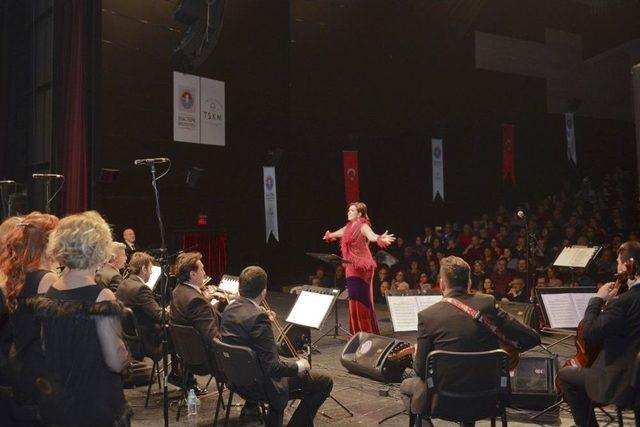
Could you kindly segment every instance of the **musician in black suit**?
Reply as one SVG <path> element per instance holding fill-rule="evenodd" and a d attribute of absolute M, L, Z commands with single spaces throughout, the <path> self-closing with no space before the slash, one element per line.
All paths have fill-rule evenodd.
<path fill-rule="evenodd" d="M 123 231 L 123 238 L 125 245 L 125 250 L 127 259 L 127 263 L 131 258 L 134 252 L 141 250 L 136 243 L 136 236 L 134 231 L 132 228 L 128 228 Z"/>
<path fill-rule="evenodd" d="M 417 346 L 413 366 L 417 377 L 405 379 L 400 388 L 405 405 L 413 414 L 424 413 L 427 400 L 425 377 L 427 355 L 434 350 L 441 350 L 463 352 L 473 352 L 494 350 L 500 347 L 499 339 L 492 331 L 460 309 L 444 300 L 418 312 L 418 331 Z M 441 259 L 439 281 L 444 297 L 457 300 L 478 311 L 495 325 L 503 336 L 516 343 L 521 352 L 540 344 L 540 336 L 532 329 L 512 318 L 505 312 L 497 308 L 494 296 L 482 294 L 469 294 L 471 283 L 469 265 L 461 258 L 453 256 Z"/>
<path fill-rule="evenodd" d="M 205 341 L 212 342 L 214 338 L 219 337 L 219 315 L 204 294 L 202 288 L 205 276 L 205 272 L 201 254 L 197 252 L 187 252 L 178 256 L 176 263 L 177 286 L 174 290 L 171 305 L 171 318 L 173 322 L 181 325 L 192 326 L 201 334 Z"/>
<path fill-rule="evenodd" d="M 277 353 L 271 322 L 268 315 L 259 307 L 266 294 L 267 274 L 261 267 L 251 266 L 243 270 L 239 278 L 239 289 L 240 297 L 229 304 L 222 315 L 221 332 L 222 340 L 227 343 L 249 347 L 254 350 L 265 377 L 264 393 L 268 399 L 270 407 L 266 423 L 268 427 L 282 425 L 283 414 L 291 392 L 300 390 L 304 396 L 290 420 L 288 426 L 311 426 L 318 410 L 330 393 L 333 385 L 332 379 L 324 375 L 310 372 L 310 366 L 304 358 L 296 361 L 281 360 Z M 256 390 L 244 390 L 244 394 L 253 397 Z M 256 399 L 261 396 L 255 395 Z"/>
<path fill-rule="evenodd" d="M 630 372 L 634 359 L 640 350 L 640 269 L 638 265 L 640 258 L 640 242 L 630 241 L 620 246 L 618 253 L 618 272 L 628 274 L 628 291 L 618 296 L 615 283 L 607 283 L 598 290 L 597 296 L 590 299 L 583 320 L 583 338 L 586 344 L 594 346 L 602 345 L 602 350 L 591 368 L 567 367 L 560 370 L 558 376 L 565 400 L 569 403 L 575 421 L 578 426 L 597 426 L 592 403 L 605 404 L 630 405 L 633 397 L 630 385 Z M 640 411 L 636 411 L 636 420 L 640 419 Z"/>
<path fill-rule="evenodd" d="M 148 352 L 157 353 L 161 351 L 162 313 L 162 309 L 154 297 L 152 290 L 145 284 L 151 276 L 153 263 L 153 258 L 149 255 L 143 252 L 137 252 L 133 254 L 129 264 L 130 275 L 117 287 L 116 298 L 126 306 L 132 309 L 140 327 L 143 343 Z"/>
<path fill-rule="evenodd" d="M 109 289 L 115 294 L 119 285 L 123 280 L 123 278 L 120 272 L 125 266 L 127 261 L 125 250 L 126 245 L 120 242 L 112 242 L 111 249 L 110 247 L 111 253 L 109 260 L 97 271 L 94 279 L 97 284 L 101 284 Z"/>

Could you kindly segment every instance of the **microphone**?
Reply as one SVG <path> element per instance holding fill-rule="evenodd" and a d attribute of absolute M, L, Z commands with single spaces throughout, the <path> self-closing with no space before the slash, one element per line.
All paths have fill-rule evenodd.
<path fill-rule="evenodd" d="M 134 160 L 134 165 L 148 165 L 155 164 L 171 162 L 169 158 L 148 158 L 146 159 L 138 159 Z"/>
<path fill-rule="evenodd" d="M 34 173 L 33 175 L 32 173 L 32 178 L 36 179 L 45 178 L 63 179 L 65 177 L 64 176 L 60 174 L 42 173 Z"/>
<path fill-rule="evenodd" d="M 523 219 L 525 219 L 526 216 L 524 212 L 525 211 L 519 210 L 518 209 L 517 214 L 518 218 Z"/>
<path fill-rule="evenodd" d="M 17 183 L 13 180 L 0 180 L 0 185 L 14 185 Z"/>

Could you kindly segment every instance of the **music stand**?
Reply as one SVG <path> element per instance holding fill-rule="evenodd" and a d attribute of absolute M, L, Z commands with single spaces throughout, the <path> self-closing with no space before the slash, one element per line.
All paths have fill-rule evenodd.
<path fill-rule="evenodd" d="M 596 258 L 601 249 L 601 246 L 581 246 L 575 245 L 573 246 L 565 247 L 554 261 L 553 266 L 560 267 L 569 267 L 571 274 L 571 281 L 574 282 L 574 268 L 582 268 L 586 269 L 589 264 Z"/>
<path fill-rule="evenodd" d="M 328 317 L 332 307 L 336 305 L 339 290 L 333 289 L 305 286 L 299 294 L 285 321 L 292 324 L 311 329 L 319 330 L 322 325 Z M 329 397 L 353 417 L 353 413 L 348 408 L 333 396 L 329 394 Z M 308 351 L 307 358 L 311 367 L 312 350 L 313 345 L 310 341 L 310 334 L 309 332 Z M 323 336 L 330 332 L 327 331 Z"/>
<path fill-rule="evenodd" d="M 334 290 L 339 294 L 341 293 L 337 288 L 337 283 L 335 275 L 335 271 L 338 265 L 347 264 L 352 264 L 352 261 L 344 259 L 334 254 L 324 253 L 319 253 L 307 252 L 306 255 L 312 257 L 332 266 L 333 266 Z M 320 337 L 315 340 L 311 345 L 315 345 L 320 340 L 331 333 L 333 328 L 333 338 L 337 338 L 342 330 L 348 338 L 350 335 L 349 331 L 344 328 L 339 321 L 338 304 L 337 299 L 333 307 L 334 311 L 334 325 L 323 332 Z"/>

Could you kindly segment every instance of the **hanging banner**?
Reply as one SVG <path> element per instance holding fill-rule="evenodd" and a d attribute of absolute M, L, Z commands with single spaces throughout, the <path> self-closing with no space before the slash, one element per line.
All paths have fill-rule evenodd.
<path fill-rule="evenodd" d="M 574 117 L 573 113 L 565 113 L 566 138 L 567 144 L 567 157 L 569 161 L 573 162 L 574 165 L 577 165 L 576 147 L 574 127 Z"/>
<path fill-rule="evenodd" d="M 265 215 L 266 241 L 267 243 L 269 240 L 270 234 L 273 234 L 276 241 L 279 241 L 278 226 L 277 203 L 275 167 L 263 167 L 263 179 L 264 193 Z"/>
<path fill-rule="evenodd" d="M 174 121 L 173 125 L 174 135 L 173 134 L 174 141 L 178 141 L 196 143 L 200 143 L 200 102 L 199 98 L 200 88 L 200 78 L 196 76 L 181 73 L 177 72 L 173 72 L 173 76 L 174 98 L 173 102 L 174 108 Z"/>
<path fill-rule="evenodd" d="M 432 163 L 432 177 L 433 187 L 432 196 L 435 201 L 438 194 L 443 201 L 444 199 L 444 186 L 443 163 L 443 139 L 431 139 Z"/>
<path fill-rule="evenodd" d="M 514 125 L 504 124 L 502 126 L 503 156 L 503 181 L 508 179 L 515 184 L 515 129 Z"/>
<path fill-rule="evenodd" d="M 225 146 L 225 82 L 204 78 L 200 78 L 200 92 L 201 106 L 200 104 L 201 128 L 200 143 L 204 144 L 220 146 Z"/>
<path fill-rule="evenodd" d="M 359 189 L 359 174 L 358 151 L 343 151 L 344 178 L 346 205 L 360 200 Z"/>

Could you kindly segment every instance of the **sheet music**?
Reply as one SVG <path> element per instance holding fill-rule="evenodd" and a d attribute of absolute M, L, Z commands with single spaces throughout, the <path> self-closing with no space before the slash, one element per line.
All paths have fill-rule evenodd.
<path fill-rule="evenodd" d="M 554 328 L 576 328 L 584 316 L 585 311 L 589 301 L 596 294 L 592 293 L 564 293 L 560 294 L 541 294 L 545 309 L 550 323 L 549 327 Z"/>
<path fill-rule="evenodd" d="M 590 247 L 575 246 L 564 248 L 554 263 L 555 266 L 579 268 L 585 268 L 589 262 L 598 250 L 598 247 Z"/>
<path fill-rule="evenodd" d="M 591 298 L 592 298 L 597 294 L 593 293 L 573 293 L 575 294 L 570 294 L 573 300 L 578 318 L 581 320 L 583 319 L 587 306 Z"/>
<path fill-rule="evenodd" d="M 419 312 L 442 300 L 442 295 L 420 295 L 415 297 L 416 299 L 417 304 L 418 308 L 418 312 Z"/>
<path fill-rule="evenodd" d="M 224 291 L 233 294 L 238 294 L 239 290 L 239 282 L 237 278 L 231 278 L 227 276 L 223 276 L 223 277 L 218 287 Z"/>
<path fill-rule="evenodd" d="M 155 286 L 162 272 L 162 271 L 161 267 L 153 265 L 152 264 L 152 269 L 150 279 L 144 284 L 152 290 Z"/>
<path fill-rule="evenodd" d="M 573 302 L 569 294 L 541 294 L 550 324 L 549 326 L 553 328 L 575 328 L 581 319 L 578 316 Z"/>
<path fill-rule="evenodd" d="M 387 299 L 389 308 L 394 331 L 396 332 L 417 331 L 418 317 L 417 319 L 418 307 L 415 296 L 388 296 Z"/>
<path fill-rule="evenodd" d="M 335 296 L 330 294 L 324 294 L 306 291 L 302 291 L 299 296 L 286 320 L 287 322 L 312 328 L 319 329 L 327 313 L 330 309 Z"/>

